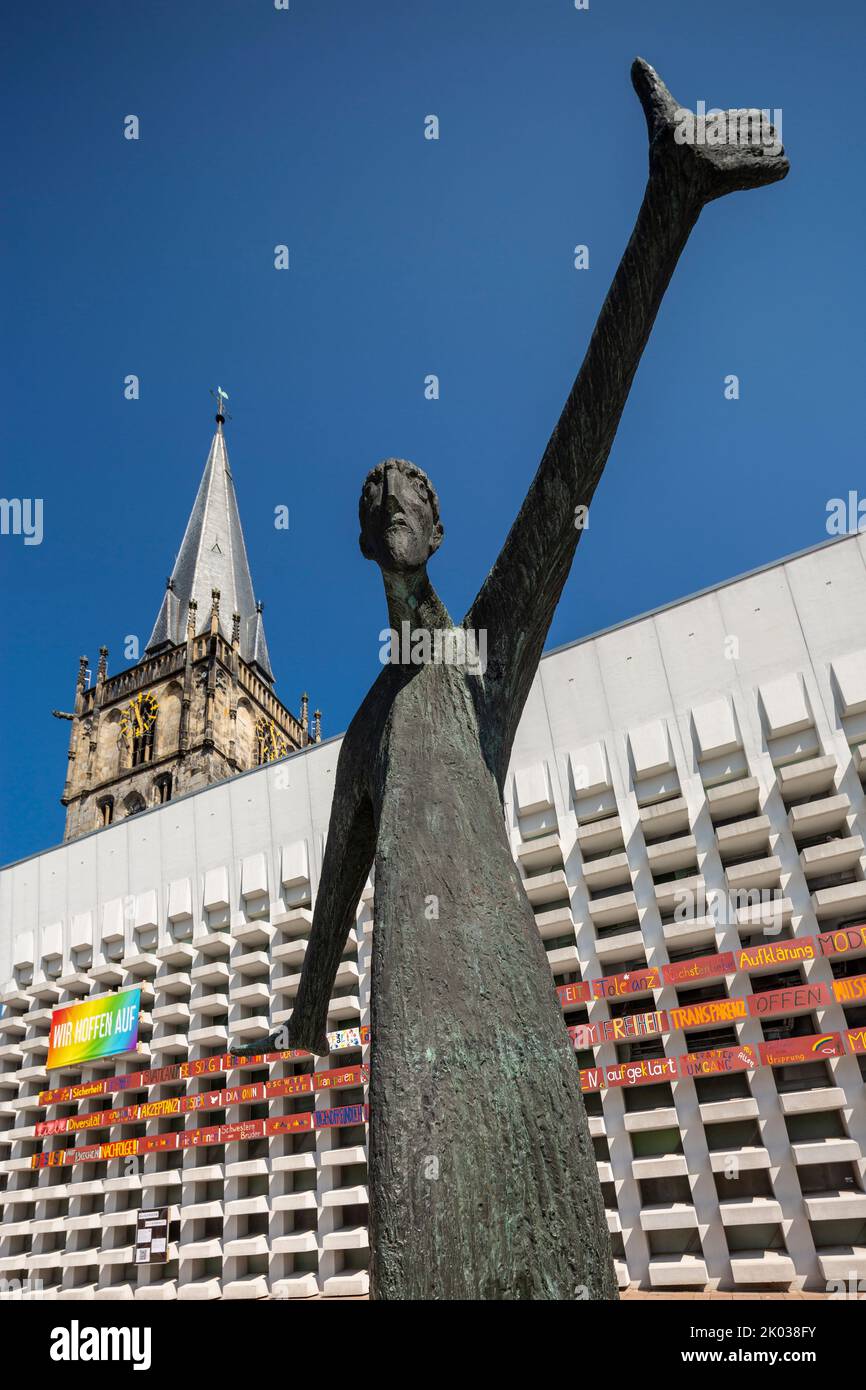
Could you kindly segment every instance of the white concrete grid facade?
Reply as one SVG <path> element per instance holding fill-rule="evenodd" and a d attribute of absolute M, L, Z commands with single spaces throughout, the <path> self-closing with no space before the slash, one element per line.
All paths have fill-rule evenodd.
<path fill-rule="evenodd" d="M 36 1121 L 107 1108 L 105 1096 L 39 1109 L 39 1090 L 223 1052 L 232 1038 L 255 1040 L 290 1013 L 308 939 L 339 746 L 336 739 L 0 870 L 0 1279 L 40 1279 L 48 1297 L 174 1298 L 342 1296 L 367 1292 L 366 1155 L 364 1126 L 58 1168 L 31 1170 Z M 557 985 L 866 922 L 866 535 L 832 542 L 544 657 L 520 724 L 507 785 L 506 821 Z M 826 1288 L 829 1280 L 866 1278 L 866 1098 L 863 1056 L 604 1090 L 586 1097 L 620 1282 L 648 1288 Z M 51 1008 L 135 983 L 143 986 L 140 1053 L 48 1077 L 45 1066 Z M 568 1024 L 866 973 L 866 946 L 848 955 L 818 959 L 569 1007 Z M 595 1047 L 595 1065 L 860 1027 L 866 1008 L 836 1003 L 797 1018 L 741 1021 Z M 369 884 L 335 984 L 329 1028 L 368 1023 L 373 888 Z M 167 1266 L 133 1265 L 136 1211 L 168 1204 L 173 1226 Z M 736 888 L 774 892 L 779 912 L 770 935 L 747 907 L 715 921 L 703 900 Z M 181 1093 L 313 1070 L 312 1060 L 184 1082 Z M 366 1048 L 317 1060 L 315 1070 L 370 1060 Z M 147 1121 L 139 1134 L 198 1123 L 184 1115 Z M 177 1082 L 125 1097 L 122 1103 L 178 1095 Z M 271 1102 L 269 1114 L 289 1113 L 310 1096 Z M 233 1107 L 226 1121 L 259 1117 L 263 1106 Z M 366 1098 L 360 1086 L 326 1102 L 349 1105 Z M 691 917 L 677 910 L 689 890 L 696 895 Z"/>

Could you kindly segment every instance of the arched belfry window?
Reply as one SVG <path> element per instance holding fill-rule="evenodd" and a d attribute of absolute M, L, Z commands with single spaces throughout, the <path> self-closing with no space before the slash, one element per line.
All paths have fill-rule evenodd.
<path fill-rule="evenodd" d="M 154 720 L 146 729 L 133 735 L 132 744 L 132 767 L 139 766 L 152 760 L 156 721 Z"/>

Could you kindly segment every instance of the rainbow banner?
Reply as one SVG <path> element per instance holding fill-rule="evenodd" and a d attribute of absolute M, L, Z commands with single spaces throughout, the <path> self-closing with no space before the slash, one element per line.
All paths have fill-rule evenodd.
<path fill-rule="evenodd" d="M 48 1070 L 83 1064 L 94 1060 L 132 1051 L 137 1048 L 141 989 L 137 987 L 107 997 L 58 1008 L 52 1012 L 48 1055 L 46 1066 Z"/>

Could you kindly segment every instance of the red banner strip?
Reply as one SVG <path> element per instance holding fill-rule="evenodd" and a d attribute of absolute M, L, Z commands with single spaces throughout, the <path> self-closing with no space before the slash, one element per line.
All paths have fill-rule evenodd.
<path fill-rule="evenodd" d="M 334 1108 L 291 1116 L 245 1121 L 229 1125 L 206 1127 L 186 1131 L 57 1150 L 31 1155 L 31 1168 L 36 1169 L 105 1161 L 150 1153 L 195 1147 L 218 1146 L 306 1130 L 359 1125 L 369 1121 L 369 1107 L 365 1104 Z"/>
<path fill-rule="evenodd" d="M 583 1092 L 593 1092 L 608 1088 L 677 1080 L 683 1077 L 753 1069 L 759 1065 L 770 1066 L 819 1061 L 844 1055 L 846 1046 L 840 1033 L 827 1033 L 758 1044 L 757 1053 L 753 1046 L 738 1046 L 668 1058 L 657 1058 L 584 1069 L 580 1073 L 580 1085 Z"/>
<path fill-rule="evenodd" d="M 329 1089 L 334 1090 L 368 1084 L 370 1066 L 363 1064 L 353 1067 L 333 1070 L 185 1096 L 176 1097 L 55 1120 L 36 1122 L 35 1133 L 38 1137 L 67 1132 L 74 1132 L 140 1123 L 159 1117 L 189 1113 L 201 1110 L 230 1108 L 271 1099 Z"/>
<path fill-rule="evenodd" d="M 202 1075 L 223 1074 L 243 1067 L 310 1058 L 312 1054 L 299 1048 L 276 1052 L 244 1055 L 222 1054 L 185 1063 L 175 1064 L 39 1092 L 38 1102 L 40 1106 L 63 1103 L 122 1090 L 134 1090 L 160 1084 L 169 1084 Z M 368 1025 L 330 1035 L 333 1052 L 369 1044 L 370 1038 Z M 356 1033 L 360 1041 L 354 1040 Z"/>
<path fill-rule="evenodd" d="M 846 977 L 835 980 L 832 985 L 835 1001 L 842 1003 L 861 1003 L 866 1002 L 866 974 Z"/>
<path fill-rule="evenodd" d="M 781 1039 L 759 1044 L 759 1054 L 764 1065 L 773 1066 L 820 1061 L 824 1058 L 843 1056 L 846 1050 L 840 1032 Z"/>
<path fill-rule="evenodd" d="M 618 998 L 692 980 L 719 978 L 737 971 L 846 954 L 866 948 L 866 923 L 813 936 L 766 944 L 665 965 L 559 986 L 556 990 L 562 1009 L 601 998 Z M 200 1075 L 225 1073 L 240 1068 L 309 1057 L 304 1050 L 289 1050 L 274 1053 L 239 1056 L 228 1054 L 42 1091 L 36 1104 L 42 1107 L 161 1084 L 172 1084 Z M 833 992 L 838 1003 L 866 1000 L 866 974 L 833 982 Z M 751 1001 L 766 998 L 759 994 L 746 997 L 750 1013 L 769 1018 L 777 1014 L 822 1006 L 831 999 L 791 1006 L 785 1002 L 772 1012 L 764 1003 L 752 1006 Z M 371 1038 L 368 1026 L 333 1034 L 332 1051 L 368 1044 Z M 740 1000 L 710 1001 L 710 1008 L 726 1008 L 725 1020 L 740 1016 Z M 705 1007 L 695 1005 L 669 1011 L 671 1017 L 684 1015 L 678 1027 L 703 1026 L 702 1018 L 692 1022 L 686 1019 L 687 1010 Z M 775 993 L 777 997 L 803 990 L 825 990 L 826 986 L 803 986 Z M 286 1078 L 287 1083 L 298 1083 L 298 1093 L 306 1089 L 301 1078 Z M 597 1041 L 617 1041 L 617 1036 L 598 1036 Z M 270 1094 L 292 1094 L 297 1092 L 287 1089 Z M 577 1025 L 584 1029 L 600 1025 Z M 671 1031 L 660 1026 L 658 1032 Z M 706 1022 L 723 1021 L 719 1017 Z"/>
<path fill-rule="evenodd" d="M 866 975 L 834 982 L 832 991 L 826 983 L 807 984 L 755 993 L 747 996 L 706 1001 L 665 1010 L 627 1015 L 594 1023 L 572 1025 L 567 1029 L 576 1051 L 610 1042 L 618 1043 L 647 1036 L 662 1036 L 676 1031 L 744 1020 L 748 1017 L 773 1018 L 795 1015 L 831 1006 L 835 1001 L 848 1002 L 866 998 Z"/>
<path fill-rule="evenodd" d="M 765 966 L 792 965 L 804 960 L 843 955 L 866 948 L 866 923 L 816 935 L 760 945 L 655 967 L 649 967 L 556 987 L 562 1009 L 594 999 L 626 996 L 659 988 L 667 984 L 687 983 L 692 980 L 718 978 L 743 970 L 750 970 Z M 866 980 L 866 976 L 853 978 Z M 866 998 L 865 992 L 859 997 Z"/>

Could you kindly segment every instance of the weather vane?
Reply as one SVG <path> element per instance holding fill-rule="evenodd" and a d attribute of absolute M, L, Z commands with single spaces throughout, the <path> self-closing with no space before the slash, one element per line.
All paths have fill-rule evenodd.
<path fill-rule="evenodd" d="M 228 400 L 228 395 L 219 385 L 215 391 L 211 388 L 210 393 L 217 402 L 217 420 L 221 422 L 230 417 L 227 414 L 224 403 Z"/>

